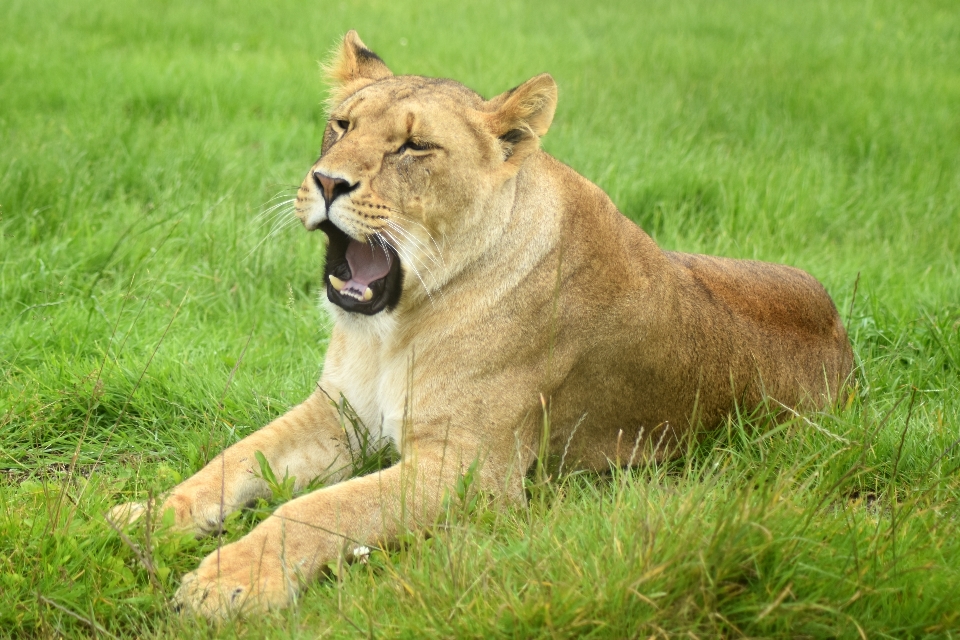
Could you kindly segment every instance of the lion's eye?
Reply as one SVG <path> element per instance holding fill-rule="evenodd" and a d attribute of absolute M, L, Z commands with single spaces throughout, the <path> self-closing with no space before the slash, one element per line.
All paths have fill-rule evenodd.
<path fill-rule="evenodd" d="M 339 129 L 340 131 L 345 132 L 348 130 L 350 123 L 348 120 L 341 120 L 339 119 L 334 121 L 335 127 Z"/>
<path fill-rule="evenodd" d="M 435 146 L 418 140 L 410 139 L 398 148 L 397 153 L 402 154 L 407 151 L 411 151 L 420 152 L 429 150 L 435 148 Z"/>

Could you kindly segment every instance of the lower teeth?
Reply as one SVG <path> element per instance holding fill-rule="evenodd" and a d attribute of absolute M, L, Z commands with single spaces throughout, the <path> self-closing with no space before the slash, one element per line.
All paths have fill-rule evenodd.
<path fill-rule="evenodd" d="M 363 294 L 360 293 L 354 289 L 340 291 L 341 295 L 347 296 L 364 302 L 372 300 L 373 296 L 372 288 L 367 287 Z"/>
<path fill-rule="evenodd" d="M 372 290 L 368 285 L 361 295 L 356 289 L 345 289 L 345 282 L 336 277 L 331 274 L 328 277 L 330 283 L 341 295 L 345 295 L 361 301 L 371 301 L 374 295 Z"/>

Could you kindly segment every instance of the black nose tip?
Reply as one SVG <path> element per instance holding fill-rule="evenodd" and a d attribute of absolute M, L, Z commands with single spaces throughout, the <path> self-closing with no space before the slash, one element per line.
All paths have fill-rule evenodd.
<path fill-rule="evenodd" d="M 319 171 L 315 171 L 313 174 L 315 182 L 322 194 L 327 208 L 329 208 L 332 202 L 338 197 L 353 190 L 356 185 L 351 185 L 345 180 L 338 178 L 328 176 Z"/>

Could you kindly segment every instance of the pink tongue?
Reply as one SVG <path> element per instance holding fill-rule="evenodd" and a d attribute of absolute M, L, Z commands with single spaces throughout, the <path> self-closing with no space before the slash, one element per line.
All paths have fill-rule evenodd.
<path fill-rule="evenodd" d="M 380 247 L 374 247 L 367 243 L 362 243 L 351 239 L 346 252 L 346 258 L 351 271 L 351 279 L 346 283 L 345 288 L 357 289 L 362 293 L 370 283 L 386 276 L 389 272 L 393 258 L 388 251 Z"/>

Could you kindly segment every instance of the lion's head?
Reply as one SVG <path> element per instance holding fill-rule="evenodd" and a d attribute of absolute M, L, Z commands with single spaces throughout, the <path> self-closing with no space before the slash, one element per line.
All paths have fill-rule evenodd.
<path fill-rule="evenodd" d="M 295 212 L 308 230 L 322 229 L 329 239 L 324 272 L 328 301 L 346 311 L 371 315 L 395 308 L 403 297 L 429 296 L 495 239 L 502 218 L 509 215 L 510 181 L 534 151 L 553 120 L 557 97 L 556 83 L 545 73 L 488 101 L 456 81 L 418 76 L 394 76 L 380 58 L 365 46 L 354 31 L 349 31 L 328 70 L 332 91 L 321 154 L 299 188 Z"/>

